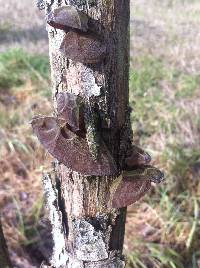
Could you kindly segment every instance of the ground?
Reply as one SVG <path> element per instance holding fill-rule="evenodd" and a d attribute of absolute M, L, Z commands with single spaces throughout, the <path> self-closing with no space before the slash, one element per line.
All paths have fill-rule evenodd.
<path fill-rule="evenodd" d="M 133 108 L 132 118 L 135 144 L 139 144 L 152 155 L 153 163 L 165 171 L 166 182 L 159 187 L 153 187 L 151 193 L 128 209 L 125 245 L 125 251 L 128 256 L 128 268 L 200 268 L 200 185 L 199 181 L 200 173 L 200 69 L 200 35 L 199 31 L 200 13 L 200 1 L 196 0 L 131 0 L 131 58 L 130 81 L 130 103 Z M 47 237 L 48 223 L 43 216 L 45 212 L 43 206 L 41 174 L 50 158 L 42 149 L 36 139 L 32 134 L 29 123 L 34 114 L 49 114 L 51 107 L 48 55 L 48 43 L 44 22 L 43 13 L 36 8 L 33 1 L 0 0 L 0 14 L 1 18 L 0 27 L 0 159 L 0 205 L 4 229 L 8 244 L 11 257 L 16 267 L 23 268 L 39 267 L 39 262 L 48 255 L 48 250 L 51 246 L 48 238 L 45 246 L 41 242 L 41 237 Z"/>

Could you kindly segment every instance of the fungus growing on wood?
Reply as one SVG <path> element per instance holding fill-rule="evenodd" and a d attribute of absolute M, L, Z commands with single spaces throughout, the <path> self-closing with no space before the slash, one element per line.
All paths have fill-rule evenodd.
<path fill-rule="evenodd" d="M 132 149 L 128 151 L 127 156 L 125 160 L 125 163 L 127 167 L 137 166 L 140 165 L 144 165 L 149 164 L 151 160 L 151 156 L 146 152 L 142 149 L 134 145 L 130 148 Z"/>
<path fill-rule="evenodd" d="M 112 200 L 112 207 L 115 208 L 119 208 L 126 207 L 133 204 L 134 203 L 144 196 L 150 189 L 151 187 L 151 182 L 152 181 L 143 179 L 141 180 L 127 180 L 123 178 L 123 179 L 114 193 Z"/>
<path fill-rule="evenodd" d="M 151 186 L 151 182 L 159 183 L 164 180 L 164 175 L 161 171 L 154 167 L 150 166 L 142 166 L 132 170 L 128 171 L 128 170 L 123 171 L 121 180 L 117 183 L 116 181 L 114 185 L 115 189 L 112 191 L 115 192 L 111 195 L 112 207 L 115 208 L 120 208 L 128 206 L 134 203 L 140 199 L 142 197 L 150 190 Z"/>
<path fill-rule="evenodd" d="M 140 166 L 134 169 L 128 170 L 123 171 L 122 175 L 124 179 L 129 180 L 142 180 L 140 179 L 150 180 L 151 182 L 158 183 L 162 182 L 164 179 L 164 173 L 158 169 L 152 166 L 145 165 L 147 166 Z"/>
<path fill-rule="evenodd" d="M 36 135 L 41 143 L 50 154 L 66 166 L 74 171 L 78 172 L 83 175 L 90 176 L 109 176 L 117 174 L 117 170 L 116 165 L 111 155 L 103 141 L 102 140 L 100 146 L 100 150 L 97 161 L 95 161 L 92 156 L 88 147 L 87 140 L 78 136 L 74 133 L 68 129 L 63 120 L 60 120 L 54 117 L 37 116 L 32 119 L 31 125 L 32 123 L 33 130 Z"/>
<path fill-rule="evenodd" d="M 65 36 L 61 44 L 60 49 L 61 53 L 72 60 L 83 63 L 84 64 L 95 64 L 99 63 L 105 58 L 107 49 L 106 50 L 106 45 L 94 35 L 89 33 L 85 34 L 81 34 L 76 32 L 70 31 L 65 35 Z"/>
<path fill-rule="evenodd" d="M 85 137 L 86 133 L 84 119 L 84 104 L 82 98 L 74 94 L 67 92 L 61 92 L 56 95 L 58 117 L 64 119 L 69 126 L 72 131 L 73 132 L 80 136 Z"/>
<path fill-rule="evenodd" d="M 59 29 L 66 31 L 68 31 L 72 29 L 78 30 L 82 32 L 87 32 L 88 30 L 88 18 L 87 14 L 81 11 L 74 6 L 68 5 L 66 6 L 62 6 L 57 8 L 53 10 L 47 15 L 46 19 L 48 24 L 53 27 Z"/>

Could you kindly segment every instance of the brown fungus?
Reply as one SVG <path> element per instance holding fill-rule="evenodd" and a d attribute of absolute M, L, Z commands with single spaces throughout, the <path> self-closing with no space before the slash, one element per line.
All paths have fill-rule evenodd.
<path fill-rule="evenodd" d="M 117 170 L 116 165 L 112 157 L 105 144 L 101 141 L 100 148 L 101 148 L 97 162 L 93 159 L 88 147 L 87 140 L 78 136 L 72 132 L 65 126 L 56 118 L 52 117 L 40 116 L 35 116 L 31 122 L 34 132 L 41 143 L 50 154 L 66 166 L 74 171 L 78 172 L 83 175 L 90 176 L 109 176 L 117 174 Z"/>
<path fill-rule="evenodd" d="M 123 179 L 114 193 L 112 200 L 112 207 L 115 208 L 119 208 L 126 207 L 133 204 L 134 203 L 144 196 L 150 189 L 151 188 L 151 184 L 150 180 L 127 180 L 123 178 Z"/>
<path fill-rule="evenodd" d="M 145 166 L 140 166 L 134 169 L 128 170 L 124 170 L 122 173 L 123 178 L 127 180 L 133 181 L 134 180 L 150 180 L 151 182 L 158 183 L 162 182 L 164 180 L 164 176 L 163 172 L 162 172 L 158 169 L 152 166 L 147 165 Z"/>
<path fill-rule="evenodd" d="M 58 117 L 64 119 L 69 126 L 72 131 L 78 135 L 85 136 L 86 132 L 85 128 L 84 115 L 84 104 L 82 98 L 74 94 L 67 92 L 59 92 L 56 97 L 57 105 L 57 109 Z"/>
<path fill-rule="evenodd" d="M 82 32 L 87 32 L 88 30 L 88 15 L 83 12 L 79 10 L 76 7 L 69 5 L 65 6 L 62 6 L 57 8 L 53 10 L 47 15 L 46 19 L 48 24 L 53 27 L 59 29 L 66 31 L 68 31 L 72 29 L 78 30 Z"/>
<path fill-rule="evenodd" d="M 128 151 L 127 156 L 125 160 L 125 163 L 127 167 L 137 166 L 140 165 L 144 165 L 149 164 L 151 160 L 151 156 L 146 152 L 142 149 L 134 145 L 130 148 L 132 149 Z"/>
<path fill-rule="evenodd" d="M 128 206 L 134 203 L 140 199 L 142 197 L 150 190 L 151 186 L 151 182 L 159 183 L 164 180 L 164 175 L 161 171 L 156 168 L 152 166 L 141 166 L 130 171 L 126 170 L 122 172 L 122 178 L 119 182 L 114 184 L 113 188 L 115 188 L 114 193 L 111 194 L 112 207 L 115 208 L 120 208 Z M 117 187 L 114 185 L 117 184 Z"/>
<path fill-rule="evenodd" d="M 105 58 L 106 54 L 106 45 L 101 41 L 91 34 L 81 34 L 71 31 L 69 31 L 65 36 L 61 44 L 60 49 L 61 53 L 70 59 L 76 62 L 80 62 L 84 64 L 95 64 L 99 63 Z"/>

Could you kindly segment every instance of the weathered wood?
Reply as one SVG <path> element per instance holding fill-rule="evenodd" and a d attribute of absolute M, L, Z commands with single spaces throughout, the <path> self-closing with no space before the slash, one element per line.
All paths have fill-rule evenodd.
<path fill-rule="evenodd" d="M 131 146 L 130 113 L 128 106 L 129 55 L 129 0 L 70 0 L 66 1 L 54 0 L 46 0 L 46 13 L 48 14 L 60 5 L 73 5 L 89 15 L 88 27 L 93 37 L 106 47 L 106 54 L 101 61 L 95 60 L 88 64 L 87 59 L 84 63 L 84 57 L 77 54 L 74 49 L 73 56 L 70 60 L 70 55 L 65 55 L 62 50 L 63 42 L 66 38 L 66 32 L 52 27 L 48 25 L 50 57 L 54 105 L 56 111 L 56 97 L 59 92 L 68 91 L 83 98 L 93 112 L 97 104 L 100 120 L 100 124 L 96 130 L 92 124 L 88 115 L 87 140 L 90 151 L 97 145 L 99 138 L 103 139 L 117 166 L 117 175 L 109 176 L 84 176 L 80 173 L 75 172 L 64 165 L 57 163 L 54 170 L 50 173 L 44 175 L 44 187 L 50 212 L 50 217 L 55 246 L 51 262 L 52 266 L 58 268 L 63 267 L 72 268 L 124 268 L 125 264 L 122 252 L 125 226 L 126 208 L 118 209 L 113 209 L 111 200 L 113 185 L 121 180 L 120 174 L 123 167 L 126 151 Z M 94 156 L 98 156 L 98 147 Z M 97 131 L 97 138 L 94 136 Z"/>
<path fill-rule="evenodd" d="M 4 237 L 1 221 L 0 219 L 0 267 L 8 268 L 12 268 L 12 266 L 11 261 L 10 261 L 7 247 L 5 238 Z"/>

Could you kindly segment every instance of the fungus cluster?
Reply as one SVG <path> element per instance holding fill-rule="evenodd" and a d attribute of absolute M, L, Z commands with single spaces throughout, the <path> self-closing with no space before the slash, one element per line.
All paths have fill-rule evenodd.
<path fill-rule="evenodd" d="M 33 118 L 32 123 L 33 130 L 41 143 L 52 156 L 69 168 L 83 175 L 90 176 L 117 176 L 119 172 L 112 156 L 100 135 L 98 135 L 98 147 L 100 149 L 95 159 L 91 153 L 91 147 L 88 141 L 87 136 L 90 130 L 87 128 L 88 116 L 87 110 L 91 108 L 81 97 L 68 92 L 62 92 L 57 94 L 56 98 L 57 102 L 57 114 L 55 117 L 47 116 L 37 116 Z M 102 62 L 106 55 L 107 51 L 105 44 L 94 31 L 90 17 L 82 11 L 78 10 L 76 7 L 67 5 L 53 10 L 47 16 L 47 23 L 51 26 L 65 32 L 60 48 L 60 52 L 66 57 L 76 62 L 80 62 L 84 64 L 97 64 Z M 124 169 L 111 188 L 109 200 L 113 208 L 118 208 L 125 207 L 132 204 L 141 198 L 151 187 L 151 182 L 160 183 L 164 177 L 163 173 L 155 167 L 149 165 L 151 158 L 149 154 L 143 150 L 133 145 L 127 153 L 124 163 Z M 93 124 L 96 124 L 96 119 L 91 116 L 90 121 L 94 121 Z"/>
<path fill-rule="evenodd" d="M 79 10 L 73 6 L 68 5 L 66 6 L 62 6 L 50 12 L 47 16 L 47 23 L 54 28 L 62 30 L 66 33 L 60 46 L 60 52 L 70 59 L 74 61 L 79 62 L 86 64 L 96 64 L 101 62 L 105 58 L 107 49 L 105 44 L 100 38 L 94 31 L 93 26 L 89 17 L 83 12 Z"/>

